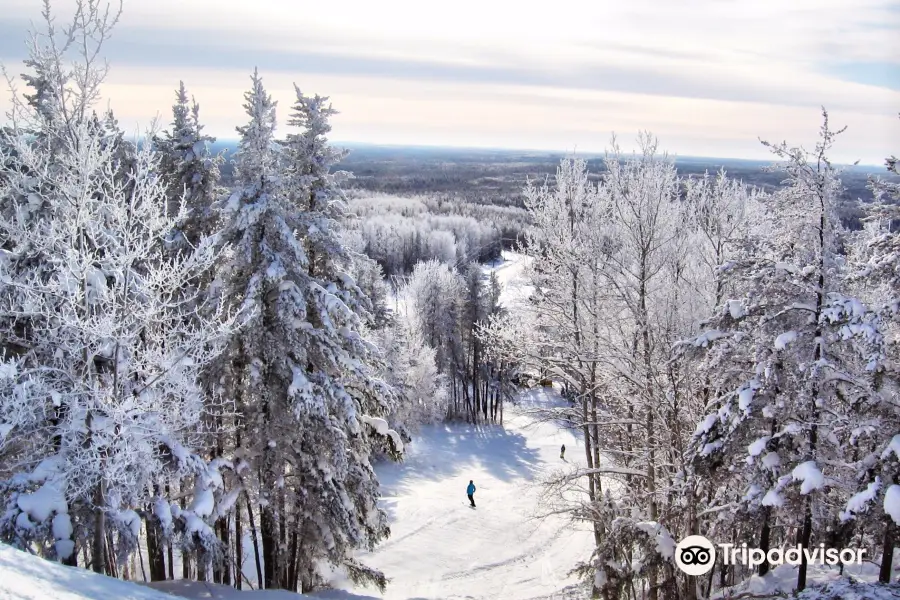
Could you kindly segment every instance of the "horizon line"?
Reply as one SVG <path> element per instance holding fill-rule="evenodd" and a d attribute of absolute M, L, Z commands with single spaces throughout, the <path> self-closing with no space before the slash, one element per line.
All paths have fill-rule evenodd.
<path fill-rule="evenodd" d="M 585 158 L 602 158 L 606 155 L 601 151 L 588 152 L 581 152 L 564 150 L 517 147 L 476 146 L 464 145 L 442 144 L 414 144 L 371 142 L 365 142 L 345 140 L 328 140 L 331 145 L 349 148 L 358 147 L 408 149 L 473 151 L 509 153 L 537 153 L 555 156 L 568 156 L 573 155 Z M 734 157 L 716 156 L 682 155 L 666 152 L 675 161 L 688 159 L 710 161 L 746 162 L 764 165 L 769 164 L 779 164 L 787 161 Z M 866 168 L 885 170 L 884 164 L 877 165 L 861 162 L 857 164 L 834 162 L 835 167 Z M 216 138 L 215 144 L 238 143 L 238 138 Z M 622 152 L 626 156 L 634 156 L 633 152 Z"/>

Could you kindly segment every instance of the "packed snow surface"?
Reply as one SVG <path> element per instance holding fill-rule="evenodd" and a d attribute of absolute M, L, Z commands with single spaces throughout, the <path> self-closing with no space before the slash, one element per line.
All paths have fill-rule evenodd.
<path fill-rule="evenodd" d="M 537 423 L 528 411 L 535 406 L 558 405 L 562 402 L 555 391 L 537 388 L 524 394 L 518 407 L 506 406 L 503 425 L 441 425 L 422 428 L 418 437 L 406 447 L 404 463 L 376 466 L 383 494 L 383 505 L 390 517 L 391 537 L 372 552 L 359 555 L 362 562 L 382 570 L 391 580 L 383 597 L 374 589 L 354 588 L 350 582 L 334 582 L 337 586 L 365 597 L 403 600 L 414 599 L 495 599 L 511 600 L 549 597 L 578 580 L 566 574 L 576 563 L 590 558 L 592 537 L 587 526 L 572 527 L 564 517 L 537 518 L 540 509 L 538 480 L 541 474 L 585 461 L 582 441 L 553 423 Z M 475 509 L 469 507 L 465 492 L 470 479 L 476 484 Z M 566 444 L 566 461 L 560 460 L 560 445 Z"/>

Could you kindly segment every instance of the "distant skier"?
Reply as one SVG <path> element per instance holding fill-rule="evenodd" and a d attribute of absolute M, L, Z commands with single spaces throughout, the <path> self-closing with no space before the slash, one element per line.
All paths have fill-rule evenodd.
<path fill-rule="evenodd" d="M 474 500 L 474 495 L 476 488 L 472 480 L 470 480 L 469 484 L 466 491 L 469 500 L 473 508 L 476 506 Z"/>
<path fill-rule="evenodd" d="M 561 449 L 560 458 L 564 460 L 564 456 L 566 448 L 564 444 L 561 447 Z"/>

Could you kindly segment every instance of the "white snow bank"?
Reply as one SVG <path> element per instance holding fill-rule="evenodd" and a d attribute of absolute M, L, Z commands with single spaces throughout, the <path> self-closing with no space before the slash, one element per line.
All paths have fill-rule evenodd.
<path fill-rule="evenodd" d="M 135 584 L 96 574 L 83 568 L 69 567 L 17 550 L 0 542 L 0 600 L 106 600 L 112 598 L 120 600 L 174 600 L 171 595 Z"/>
<path fill-rule="evenodd" d="M 305 598 L 314 598 L 322 596 L 304 595 L 282 590 L 237 590 L 232 587 L 220 584 L 181 580 L 146 583 L 141 585 L 166 593 L 169 600 L 180 598 L 191 600 L 301 600 Z"/>
<path fill-rule="evenodd" d="M 302 595 L 282 590 L 236 590 L 228 586 L 183 580 L 149 583 L 145 584 L 125 581 L 97 574 L 87 569 L 67 566 L 29 554 L 0 543 L 0 600 L 176 600 L 180 598 L 194 600 L 302 600 L 306 598 L 328 600 L 377 600 L 369 596 L 334 590 Z"/>
<path fill-rule="evenodd" d="M 860 565 L 846 565 L 843 578 L 838 568 L 819 565 L 809 565 L 807 588 L 796 596 L 796 600 L 876 600 L 896 599 L 900 593 L 900 586 L 877 584 L 878 564 L 864 563 Z M 713 594 L 715 600 L 731 598 L 746 594 L 757 600 L 782 600 L 795 589 L 797 578 L 797 566 L 785 564 L 773 568 L 767 575 L 762 577 L 755 575 L 735 586 L 723 589 Z"/>

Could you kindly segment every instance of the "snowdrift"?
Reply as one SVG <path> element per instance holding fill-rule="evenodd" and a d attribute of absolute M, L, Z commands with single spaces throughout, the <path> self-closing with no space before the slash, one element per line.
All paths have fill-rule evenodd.
<path fill-rule="evenodd" d="M 280 590 L 241 591 L 222 585 L 181 580 L 142 584 L 125 581 L 97 574 L 83 568 L 70 567 L 29 554 L 0 543 L 0 600 L 176 600 L 180 598 L 191 600 L 293 600 L 311 599 L 332 600 L 376 600 L 375 598 L 334 590 L 302 595 Z"/>
<path fill-rule="evenodd" d="M 114 599 L 131 600 L 174 600 L 171 595 L 130 582 L 123 581 L 97 574 L 82 568 L 68 567 L 15 549 L 5 544 L 0 544 L 0 600 L 110 600 Z"/>

